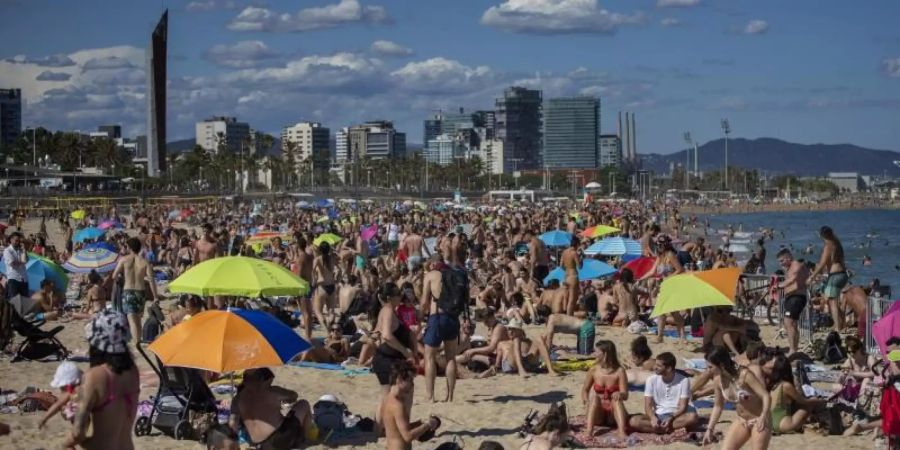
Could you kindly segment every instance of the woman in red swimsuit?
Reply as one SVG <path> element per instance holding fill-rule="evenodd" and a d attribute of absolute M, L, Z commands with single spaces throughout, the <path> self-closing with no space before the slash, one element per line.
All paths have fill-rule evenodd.
<path fill-rule="evenodd" d="M 622 438 L 627 437 L 628 414 L 625 408 L 624 403 L 628 395 L 626 370 L 619 363 L 615 345 L 609 340 L 599 340 L 596 345 L 597 356 L 596 363 L 588 372 L 582 390 L 582 399 L 587 408 L 586 433 L 592 434 L 594 426 L 615 427 Z"/>

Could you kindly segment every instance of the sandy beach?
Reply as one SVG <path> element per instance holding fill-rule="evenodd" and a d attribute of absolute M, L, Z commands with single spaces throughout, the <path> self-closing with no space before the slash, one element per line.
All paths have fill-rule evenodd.
<path fill-rule="evenodd" d="M 578 393 L 584 380 L 584 372 L 571 372 L 564 376 L 534 375 L 528 378 L 511 375 L 503 375 L 487 379 L 463 379 L 457 383 L 456 400 L 452 403 L 429 403 L 425 401 L 424 378 L 416 377 L 415 401 L 412 412 L 413 420 L 433 414 L 443 418 L 443 426 L 434 440 L 418 444 L 414 448 L 434 448 L 441 443 L 456 439 L 467 449 L 475 449 L 484 440 L 497 440 L 508 449 L 518 448 L 523 441 L 515 434 L 529 410 L 545 411 L 552 402 L 565 401 L 571 415 L 583 415 L 585 410 Z M 372 418 L 378 401 L 378 387 L 374 374 L 349 376 L 340 372 L 294 367 L 277 367 L 275 384 L 297 391 L 301 397 L 313 403 L 323 394 L 332 394 L 346 403 L 352 413 Z M 11 434 L 0 438 L 0 449 L 40 449 L 59 448 L 70 428 L 70 424 L 58 416 L 53 418 L 43 430 L 36 427 L 43 412 L 26 414 L 0 414 L 0 421 L 11 425 Z M 0 361 L 0 389 L 20 391 L 29 386 L 50 390 L 49 383 L 57 366 L 55 362 L 11 362 L 6 358 Z M 770 448 L 873 448 L 872 434 L 848 438 L 807 433 L 774 437 Z M 150 436 L 134 438 L 138 449 L 194 449 L 202 447 L 195 441 L 177 441 L 154 430 Z M 63 322 L 65 328 L 58 336 L 73 354 L 86 355 L 87 347 L 83 329 L 86 321 Z M 384 440 L 375 441 L 373 435 L 360 433 L 317 445 L 312 448 L 332 447 L 336 445 L 367 449 L 384 448 Z M 621 328 L 597 327 L 597 339 L 611 339 L 618 347 L 620 359 L 625 360 L 629 342 L 636 336 Z M 702 354 L 693 352 L 697 339 L 685 345 L 668 338 L 664 344 L 652 344 L 653 352 L 672 351 L 679 359 L 678 367 L 683 367 L 682 358 L 701 358 Z M 135 354 L 141 373 L 141 399 L 147 399 L 156 392 L 156 377 L 139 354 Z M 631 392 L 626 404 L 629 413 L 639 413 L 642 408 L 642 392 Z M 725 411 L 717 430 L 725 432 L 734 416 L 734 411 Z M 575 347 L 574 336 L 557 334 L 556 345 Z M 775 342 L 775 328 L 763 324 L 762 329 L 764 342 Z M 544 331 L 543 327 L 529 326 L 525 331 L 534 339 Z M 36 231 L 37 221 L 29 220 L 25 225 L 25 234 Z M 696 448 L 687 444 L 673 444 L 662 447 L 647 446 L 643 448 Z M 437 383 L 436 393 L 439 397 L 446 391 L 441 377 Z M 55 222 L 47 225 L 51 234 L 59 240 Z M 486 335 L 484 324 L 479 324 L 475 334 Z M 707 417 L 712 409 L 703 408 L 699 412 Z M 320 327 L 314 335 L 324 336 Z M 171 301 L 162 303 L 164 311 Z M 87 363 L 78 363 L 84 371 Z"/>

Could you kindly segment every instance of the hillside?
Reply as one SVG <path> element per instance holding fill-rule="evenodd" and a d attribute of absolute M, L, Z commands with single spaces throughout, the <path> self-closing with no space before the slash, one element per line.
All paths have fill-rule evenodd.
<path fill-rule="evenodd" d="M 747 139 L 733 138 L 728 142 L 729 158 L 729 165 L 756 169 L 772 173 L 790 173 L 802 176 L 823 176 L 830 172 L 858 172 L 863 175 L 877 175 L 900 176 L 900 167 L 894 161 L 900 161 L 900 153 L 893 151 L 869 149 L 850 144 L 798 144 L 772 138 Z M 724 163 L 724 139 L 718 139 L 706 143 L 699 147 L 699 165 L 701 171 L 707 171 L 721 169 Z M 671 163 L 684 164 L 686 159 L 685 150 L 666 155 L 654 154 L 641 155 L 644 168 L 660 172 L 668 172 Z"/>

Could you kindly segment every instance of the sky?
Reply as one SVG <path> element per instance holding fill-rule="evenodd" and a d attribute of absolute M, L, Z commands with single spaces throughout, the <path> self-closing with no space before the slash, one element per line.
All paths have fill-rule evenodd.
<path fill-rule="evenodd" d="M 422 120 L 438 110 L 491 109 L 505 87 L 514 85 L 541 89 L 545 98 L 581 95 L 600 96 L 603 133 L 615 133 L 617 111 L 635 112 L 638 153 L 669 153 L 682 149 L 685 130 L 701 143 L 721 137 L 720 119 L 729 118 L 733 137 L 774 137 L 798 143 L 851 143 L 872 148 L 900 150 L 900 3 L 895 0 L 461 0 L 140 0 L 0 0 L 0 88 L 23 88 L 23 125 L 86 131 L 102 124 L 122 124 L 127 137 L 144 133 L 146 108 L 144 62 L 150 33 L 163 10 L 169 8 L 168 141 L 193 137 L 195 122 L 213 115 L 235 116 L 257 129 L 277 135 L 283 126 L 304 120 L 321 122 L 331 130 L 368 120 L 389 119 L 415 143 L 422 142 Z"/>

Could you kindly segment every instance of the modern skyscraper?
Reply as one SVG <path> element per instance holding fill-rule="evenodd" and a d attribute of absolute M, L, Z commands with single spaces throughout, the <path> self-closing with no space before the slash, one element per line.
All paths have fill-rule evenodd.
<path fill-rule="evenodd" d="M 330 136 L 330 130 L 317 122 L 299 122 L 293 125 L 284 127 L 281 134 L 282 152 L 287 151 L 289 143 L 294 143 L 295 160 L 298 165 L 303 161 L 307 159 L 312 158 L 315 168 L 322 168 L 327 167 L 330 160 L 329 142 Z"/>
<path fill-rule="evenodd" d="M 151 40 L 147 50 L 147 62 L 146 66 L 147 76 L 147 105 L 148 109 L 147 120 L 147 175 L 152 176 L 157 176 L 166 169 L 166 92 L 167 68 L 167 44 L 168 10 L 166 9 L 151 36 Z"/>
<path fill-rule="evenodd" d="M 503 97 L 497 98 L 495 103 L 496 125 L 496 137 L 503 141 L 503 162 L 504 172 L 522 169 L 531 170 L 542 168 L 541 153 L 541 117 L 542 93 L 538 90 L 531 90 L 521 87 L 511 87 L 504 90 Z"/>
<path fill-rule="evenodd" d="M 0 146 L 11 146 L 21 133 L 22 127 L 22 114 L 21 89 L 0 89 Z"/>
<path fill-rule="evenodd" d="M 423 144 L 427 145 L 428 142 L 434 139 L 439 135 L 442 134 L 442 125 L 443 117 L 441 113 L 437 113 L 429 119 L 425 119 L 424 123 Z"/>
<path fill-rule="evenodd" d="M 580 168 L 596 168 L 599 160 L 600 110 L 600 102 L 598 98 L 592 97 L 574 97 L 570 98 L 556 98 L 547 100 L 544 105 L 543 164 L 545 168 L 575 169 Z"/>
<path fill-rule="evenodd" d="M 245 143 L 250 139 L 250 128 L 249 124 L 242 122 L 238 122 L 236 118 L 230 117 L 215 116 L 196 123 L 195 130 L 195 136 L 196 144 L 202 147 L 212 154 L 217 154 L 224 147 L 227 151 L 234 152 L 247 151 Z"/>
<path fill-rule="evenodd" d="M 106 133 L 107 137 L 111 139 L 118 139 L 122 138 L 121 127 L 120 125 L 103 125 L 98 127 L 98 132 Z"/>
<path fill-rule="evenodd" d="M 344 164 L 350 160 L 349 141 L 349 127 L 344 127 L 336 132 L 335 139 L 335 162 L 338 164 Z"/>
<path fill-rule="evenodd" d="M 622 160 L 622 149 L 621 140 L 618 135 L 610 134 L 608 135 L 601 135 L 599 141 L 599 155 L 600 153 L 599 164 L 600 167 L 615 166 L 619 166 Z"/>
<path fill-rule="evenodd" d="M 454 135 L 459 131 L 465 129 L 471 129 L 475 127 L 476 116 L 471 113 L 465 113 L 464 108 L 459 108 L 459 113 L 447 113 L 443 114 L 442 127 L 441 132 L 447 134 Z"/>

